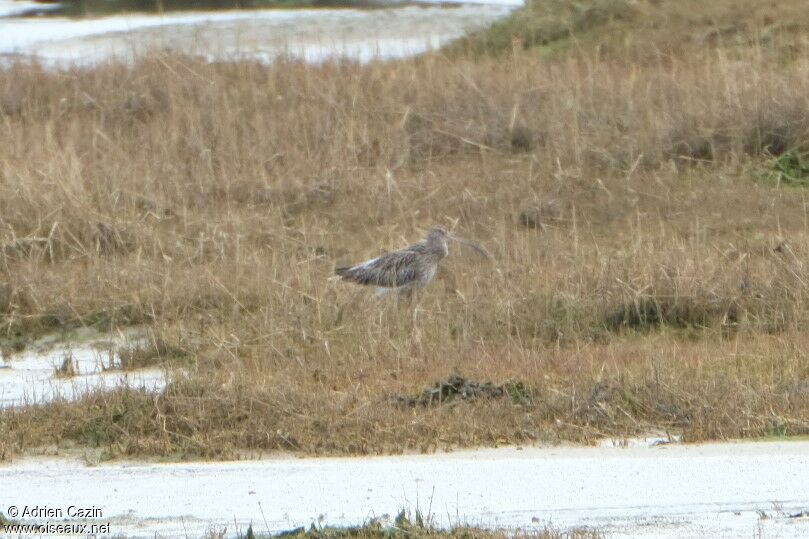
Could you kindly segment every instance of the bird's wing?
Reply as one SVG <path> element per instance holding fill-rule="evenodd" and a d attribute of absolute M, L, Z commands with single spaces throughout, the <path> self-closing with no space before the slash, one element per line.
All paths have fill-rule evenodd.
<path fill-rule="evenodd" d="M 419 276 L 419 251 L 412 246 L 407 248 L 389 253 L 379 257 L 351 267 L 337 268 L 334 272 L 344 279 L 358 284 L 385 287 L 397 287 L 409 284 L 417 280 Z"/>

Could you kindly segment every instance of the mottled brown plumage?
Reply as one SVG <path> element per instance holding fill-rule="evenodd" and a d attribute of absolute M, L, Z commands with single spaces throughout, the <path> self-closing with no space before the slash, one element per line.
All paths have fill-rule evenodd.
<path fill-rule="evenodd" d="M 402 249 L 388 253 L 354 266 L 336 268 L 334 272 L 344 280 L 358 284 L 398 290 L 400 294 L 408 294 L 414 289 L 423 287 L 429 284 L 435 276 L 439 262 L 448 255 L 448 240 L 455 240 L 470 246 L 488 257 L 487 253 L 475 244 L 454 236 L 441 227 L 434 227 L 425 239 Z"/>

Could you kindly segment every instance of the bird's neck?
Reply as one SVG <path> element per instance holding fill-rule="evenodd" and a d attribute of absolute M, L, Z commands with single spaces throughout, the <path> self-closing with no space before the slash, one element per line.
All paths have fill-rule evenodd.
<path fill-rule="evenodd" d="M 428 241 L 427 245 L 430 251 L 433 253 L 440 259 L 448 256 L 448 246 L 446 242 L 442 241 Z"/>

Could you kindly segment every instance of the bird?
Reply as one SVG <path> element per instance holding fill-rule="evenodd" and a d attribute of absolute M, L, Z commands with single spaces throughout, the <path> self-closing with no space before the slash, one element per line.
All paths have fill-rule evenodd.
<path fill-rule="evenodd" d="M 477 244 L 454 235 L 442 227 L 436 226 L 430 230 L 425 239 L 404 248 L 384 254 L 356 265 L 336 268 L 334 273 L 344 281 L 361 285 L 376 286 L 381 294 L 394 290 L 402 297 L 408 297 L 416 290 L 427 286 L 436 275 L 439 263 L 449 255 L 448 241 L 454 241 L 470 247 L 486 258 L 490 258 L 489 254 Z"/>

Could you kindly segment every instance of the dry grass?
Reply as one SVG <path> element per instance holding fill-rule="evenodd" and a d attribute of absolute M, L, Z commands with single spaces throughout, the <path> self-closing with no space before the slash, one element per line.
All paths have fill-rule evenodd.
<path fill-rule="evenodd" d="M 389 64 L 206 64 L 189 58 L 152 57 L 130 68 L 118 65 L 56 73 L 22 64 L 0 71 L 0 303 L 2 329 L 9 342 L 66 326 L 151 324 L 172 355 L 186 354 L 186 370 L 158 397 L 122 390 L 29 410 L 0 412 L 0 457 L 67 440 L 107 447 L 111 456 L 151 454 L 217 458 L 278 449 L 320 454 L 389 452 L 550 440 L 592 441 L 602 436 L 634 435 L 656 428 L 682 432 L 688 440 L 808 433 L 809 409 L 807 315 L 809 223 L 804 190 L 771 180 L 776 155 L 808 151 L 809 62 L 765 60 L 756 47 L 731 61 L 722 53 L 677 57 L 655 65 L 578 56 L 550 62 L 524 54 L 499 59 L 431 57 Z M 477 239 L 494 255 L 494 264 L 454 255 L 415 308 L 405 309 L 328 280 L 334 267 L 414 240 L 433 224 L 455 225 L 459 234 Z M 415 394 L 454 373 L 479 382 L 522 383 L 526 399 L 497 399 L 404 409 L 391 403 L 390 395 Z"/>
<path fill-rule="evenodd" d="M 164 365 L 171 359 L 174 366 L 181 364 L 186 357 L 187 350 L 173 345 L 168 342 L 161 336 L 150 331 L 142 340 L 127 344 L 110 353 L 117 356 L 118 364 L 121 369 L 127 371 L 140 369 L 160 365 Z"/>

